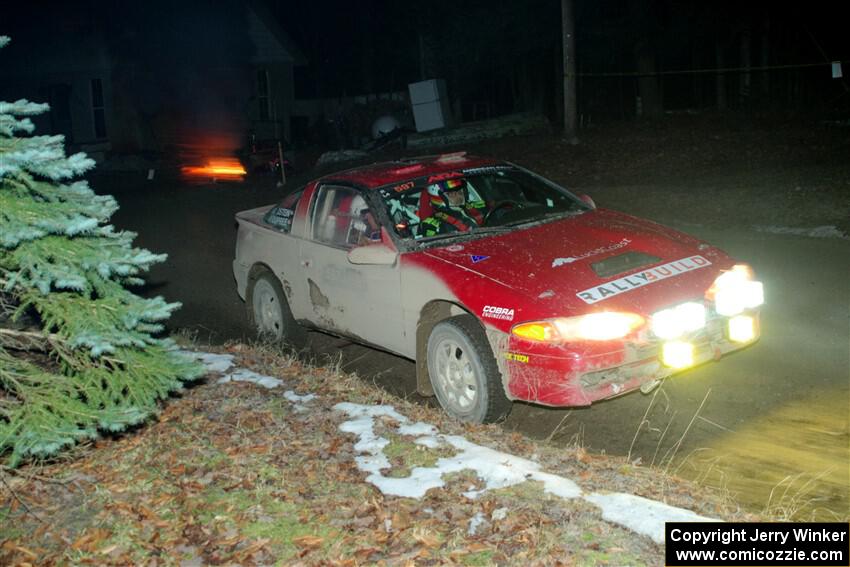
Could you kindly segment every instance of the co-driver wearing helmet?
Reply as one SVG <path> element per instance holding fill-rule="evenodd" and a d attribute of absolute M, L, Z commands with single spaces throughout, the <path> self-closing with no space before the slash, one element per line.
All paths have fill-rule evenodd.
<path fill-rule="evenodd" d="M 430 185 L 427 189 L 430 196 L 434 212 L 431 216 L 423 220 L 421 224 L 422 236 L 432 236 L 454 232 L 465 232 L 483 223 L 485 205 L 484 201 L 468 201 L 466 180 L 460 179 L 449 179 Z"/>

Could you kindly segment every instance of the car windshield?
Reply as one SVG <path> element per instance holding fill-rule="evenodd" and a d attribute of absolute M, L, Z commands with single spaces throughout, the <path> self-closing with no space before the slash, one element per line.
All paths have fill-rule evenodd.
<path fill-rule="evenodd" d="M 553 183 L 526 170 L 509 165 L 468 169 L 419 178 L 383 188 L 379 191 L 396 234 L 403 239 L 440 239 L 467 234 L 498 232 L 530 223 L 588 210 L 588 206 L 569 192 Z"/>

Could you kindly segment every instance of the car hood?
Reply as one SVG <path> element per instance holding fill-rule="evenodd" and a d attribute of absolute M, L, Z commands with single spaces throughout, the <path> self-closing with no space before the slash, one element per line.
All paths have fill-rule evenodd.
<path fill-rule="evenodd" d="M 665 304 L 702 295 L 720 270 L 732 262 L 723 252 L 681 232 L 619 212 L 598 209 L 583 214 L 466 242 L 429 249 L 425 254 L 502 285 L 502 290 L 522 293 L 528 302 L 549 307 L 558 314 L 578 310 L 586 311 L 589 306 L 601 309 L 626 309 L 649 312 Z M 622 278 L 641 273 L 627 281 Z M 647 275 L 645 270 L 657 271 Z"/>

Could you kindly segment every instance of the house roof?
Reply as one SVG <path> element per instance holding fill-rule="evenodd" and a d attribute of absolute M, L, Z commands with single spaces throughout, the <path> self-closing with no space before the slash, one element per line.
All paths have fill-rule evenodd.
<path fill-rule="evenodd" d="M 271 11 L 263 0 L 249 0 L 247 4 L 249 10 L 266 29 L 268 33 L 286 53 L 293 64 L 297 66 L 307 65 L 308 61 L 304 54 L 291 37 L 283 28 L 278 20 Z M 268 50 L 269 46 L 265 46 L 267 49 L 267 53 L 257 53 L 260 59 L 273 57 Z M 257 50 L 262 50 L 264 46 L 259 45 Z"/>

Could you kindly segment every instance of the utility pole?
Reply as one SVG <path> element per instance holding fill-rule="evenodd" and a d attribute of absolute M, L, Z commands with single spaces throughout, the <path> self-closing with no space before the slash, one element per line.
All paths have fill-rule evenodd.
<path fill-rule="evenodd" d="M 575 25 L 574 18 L 574 0 L 561 0 L 562 20 L 563 69 L 564 111 L 564 139 L 574 144 L 578 143 L 577 130 L 577 107 L 576 84 L 575 42 L 574 29 Z"/>

